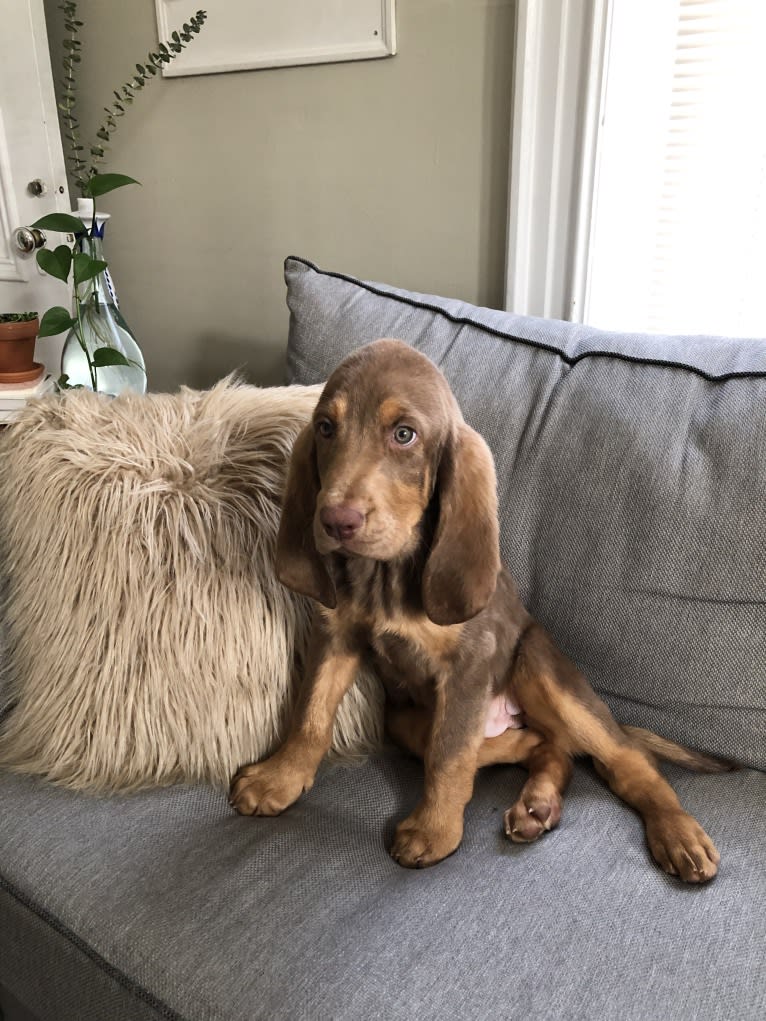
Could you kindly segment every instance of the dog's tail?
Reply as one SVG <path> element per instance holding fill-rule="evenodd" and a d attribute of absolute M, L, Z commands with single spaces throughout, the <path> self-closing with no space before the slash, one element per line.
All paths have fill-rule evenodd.
<path fill-rule="evenodd" d="M 651 731 L 637 727 L 625 725 L 620 725 L 622 729 L 630 739 L 644 750 L 663 760 L 678 764 L 692 770 L 705 773 L 718 773 L 739 769 L 738 765 L 730 760 L 721 759 L 706 755 L 661 737 Z"/>

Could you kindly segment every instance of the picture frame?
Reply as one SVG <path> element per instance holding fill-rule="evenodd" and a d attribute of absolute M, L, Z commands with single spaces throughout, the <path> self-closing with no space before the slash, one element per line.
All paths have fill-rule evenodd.
<path fill-rule="evenodd" d="M 168 77 L 383 58 L 396 53 L 395 0 L 207 0 L 204 4 L 208 17 L 204 28 L 189 46 L 161 71 Z M 189 17 L 189 0 L 155 0 L 159 37 L 163 41 Z"/>

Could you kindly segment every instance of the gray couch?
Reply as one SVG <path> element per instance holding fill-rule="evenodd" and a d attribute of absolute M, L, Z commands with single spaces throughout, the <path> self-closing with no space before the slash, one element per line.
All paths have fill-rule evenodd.
<path fill-rule="evenodd" d="M 510 845 L 502 835 L 501 817 L 524 783 L 521 769 L 498 766 L 479 775 L 461 850 L 435 869 L 403 871 L 385 853 L 396 821 L 414 806 L 421 782 L 420 764 L 391 750 L 355 768 L 326 767 L 312 791 L 279 819 L 236 818 L 218 789 L 179 787 L 108 800 L 78 796 L 29 779 L 0 775 L 0 998 L 6 1019 L 249 1021 L 257 1019 L 596 1019 L 606 1021 L 752 1021 L 766 1017 L 766 572 L 766 341 L 626 336 L 513 315 L 366 283 L 290 258 L 286 266 L 291 321 L 289 368 L 293 382 L 320 382 L 347 351 L 378 336 L 401 336 L 434 359 L 446 371 L 469 422 L 488 438 L 498 466 L 503 554 L 528 604 L 603 695 L 618 718 L 743 763 L 738 773 L 704 776 L 666 768 L 683 803 L 707 827 L 723 856 L 720 875 L 710 886 L 689 888 L 661 873 L 648 858 L 639 819 L 608 792 L 587 763 L 577 767 L 560 828 L 529 847 Z"/>

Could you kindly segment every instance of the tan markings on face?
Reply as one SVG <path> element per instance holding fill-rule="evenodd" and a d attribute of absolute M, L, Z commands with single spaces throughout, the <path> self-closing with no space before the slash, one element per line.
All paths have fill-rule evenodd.
<path fill-rule="evenodd" d="M 337 422 L 341 422 L 347 414 L 348 408 L 348 401 L 346 397 L 343 393 L 337 393 L 331 400 L 326 407 L 327 414 L 333 417 Z"/>
<path fill-rule="evenodd" d="M 424 487 L 388 475 L 380 466 L 372 467 L 358 460 L 354 465 L 355 477 L 352 481 L 342 477 L 321 492 L 317 502 L 317 512 L 314 523 L 314 537 L 318 550 L 323 553 L 336 548 L 336 543 L 325 534 L 318 515 L 323 507 L 347 501 L 357 507 L 367 516 L 365 524 L 358 537 L 346 544 L 349 551 L 379 559 L 387 559 L 411 553 L 419 540 L 417 526 L 421 519 L 427 502 Z"/>
<path fill-rule="evenodd" d="M 406 415 L 406 411 L 397 398 L 391 397 L 385 399 L 380 405 L 378 411 L 378 416 L 381 423 L 387 427 L 391 427 L 397 423 L 400 419 Z"/>
<path fill-rule="evenodd" d="M 387 543 L 400 546 L 404 552 L 409 540 L 414 537 L 414 530 L 420 521 L 425 509 L 425 497 L 421 486 L 393 478 L 387 478 L 380 472 L 375 472 L 375 491 L 378 495 L 377 508 L 377 526 L 381 534 L 381 540 L 385 536 Z"/>

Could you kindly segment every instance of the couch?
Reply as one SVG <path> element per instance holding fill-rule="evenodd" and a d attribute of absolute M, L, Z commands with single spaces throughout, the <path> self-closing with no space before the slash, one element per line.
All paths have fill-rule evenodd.
<path fill-rule="evenodd" d="M 163 1018 L 202 1021 L 512 1018 L 577 1021 L 752 1021 L 766 1017 L 766 572 L 766 340 L 610 334 L 582 326 L 522 317 L 327 272 L 294 257 L 285 266 L 291 316 L 288 365 L 291 382 L 319 383 L 348 351 L 379 336 L 400 336 L 435 360 L 447 375 L 468 420 L 491 445 L 498 469 L 503 554 L 528 605 L 596 687 L 619 719 L 741 763 L 737 772 L 708 776 L 664 768 L 684 804 L 711 834 L 723 857 L 719 877 L 704 887 L 688 887 L 662 873 L 649 859 L 639 818 L 608 791 L 587 762 L 577 764 L 559 828 L 531 846 L 511 845 L 502 834 L 502 814 L 519 792 L 525 773 L 516 767 L 494 767 L 479 774 L 459 852 L 429 871 L 406 871 L 385 853 L 396 822 L 416 804 L 422 776 L 421 764 L 390 748 L 356 766 L 323 768 L 313 789 L 279 819 L 235 817 L 220 788 L 179 786 L 104 799 L 73 793 L 27 777 L 0 774 L 0 997 L 3 1021 L 146 1021 Z"/>

